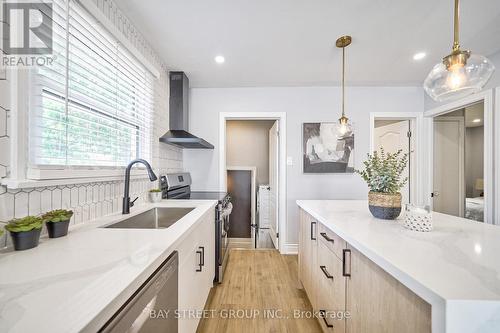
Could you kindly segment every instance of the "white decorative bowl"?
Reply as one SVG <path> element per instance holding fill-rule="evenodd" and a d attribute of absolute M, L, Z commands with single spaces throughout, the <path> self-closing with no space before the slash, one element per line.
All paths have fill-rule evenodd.
<path fill-rule="evenodd" d="M 406 212 L 404 222 L 404 227 L 411 230 L 421 232 L 429 232 L 433 229 L 432 218 L 432 213 L 429 206 L 418 206 L 407 204 L 406 207 Z"/>

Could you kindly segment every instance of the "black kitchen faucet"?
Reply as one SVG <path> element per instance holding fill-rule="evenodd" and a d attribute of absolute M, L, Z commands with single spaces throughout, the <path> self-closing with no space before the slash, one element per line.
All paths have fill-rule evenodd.
<path fill-rule="evenodd" d="M 130 207 L 134 206 L 134 202 L 139 198 L 137 197 L 132 201 L 130 201 L 129 193 L 130 183 L 130 172 L 133 165 L 137 163 L 145 164 L 149 177 L 150 181 L 156 181 L 157 177 L 153 171 L 150 165 L 146 160 L 140 159 L 135 159 L 129 163 L 126 169 L 123 203 L 122 214 L 130 214 Z"/>

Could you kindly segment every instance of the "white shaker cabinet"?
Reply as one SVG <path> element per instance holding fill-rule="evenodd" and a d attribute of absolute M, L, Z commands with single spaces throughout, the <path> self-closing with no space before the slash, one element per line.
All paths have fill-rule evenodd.
<path fill-rule="evenodd" d="M 193 311 L 204 309 L 205 303 L 212 287 L 215 274 L 215 211 L 213 210 L 203 216 L 201 222 L 197 224 L 195 228 L 189 232 L 187 236 L 179 242 L 178 248 L 179 256 L 179 284 L 178 289 L 179 329 L 179 333 L 192 333 L 196 332 L 200 319 Z"/>

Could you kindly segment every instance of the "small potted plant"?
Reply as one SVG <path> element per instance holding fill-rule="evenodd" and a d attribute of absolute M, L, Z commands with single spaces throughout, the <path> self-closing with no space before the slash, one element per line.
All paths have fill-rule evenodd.
<path fill-rule="evenodd" d="M 9 231 L 12 238 L 13 244 L 15 250 L 25 250 L 33 248 L 38 246 L 41 231 L 43 223 L 42 217 L 28 216 L 23 218 L 10 220 L 4 228 Z"/>
<path fill-rule="evenodd" d="M 74 212 L 70 210 L 58 209 L 45 213 L 42 217 L 46 224 L 48 233 L 50 238 L 56 238 L 66 236 L 68 232 L 69 223 L 71 218 Z"/>
<path fill-rule="evenodd" d="M 152 189 L 150 190 L 149 191 L 149 196 L 150 202 L 155 203 L 160 202 L 162 199 L 162 193 L 161 189 Z"/>
<path fill-rule="evenodd" d="M 387 153 L 381 148 L 380 153 L 376 151 L 372 154 L 367 154 L 367 159 L 364 163 L 365 169 L 361 171 L 356 170 L 366 182 L 370 190 L 368 195 L 369 199 L 369 209 L 373 216 L 377 218 L 390 220 L 395 219 L 401 214 L 401 196 L 400 189 L 407 183 L 408 177 L 401 178 L 408 162 L 408 154 L 402 154 L 402 150 L 392 153 Z"/>

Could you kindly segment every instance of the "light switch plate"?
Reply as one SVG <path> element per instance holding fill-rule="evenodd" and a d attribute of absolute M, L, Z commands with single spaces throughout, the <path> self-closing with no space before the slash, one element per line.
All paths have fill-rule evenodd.
<path fill-rule="evenodd" d="M 292 166 L 293 164 L 293 160 L 291 156 L 287 156 L 286 163 L 288 166 Z"/>

